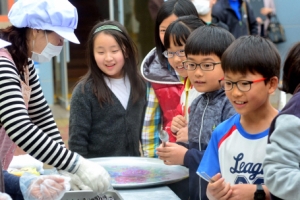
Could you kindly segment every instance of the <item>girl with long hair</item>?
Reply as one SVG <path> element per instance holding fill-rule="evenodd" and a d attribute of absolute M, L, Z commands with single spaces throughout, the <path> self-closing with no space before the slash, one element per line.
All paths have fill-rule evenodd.
<path fill-rule="evenodd" d="M 70 107 L 70 118 L 69 131 L 70 135 L 69 142 L 69 148 L 74 151 L 87 158 L 113 156 L 140 156 L 139 146 L 140 142 L 142 123 L 146 103 L 145 94 L 145 84 L 143 79 L 138 70 L 137 63 L 137 53 L 135 45 L 125 29 L 120 23 L 113 21 L 105 21 L 96 24 L 91 31 L 88 38 L 87 47 L 87 59 L 88 71 L 75 88 L 73 92 Z"/>

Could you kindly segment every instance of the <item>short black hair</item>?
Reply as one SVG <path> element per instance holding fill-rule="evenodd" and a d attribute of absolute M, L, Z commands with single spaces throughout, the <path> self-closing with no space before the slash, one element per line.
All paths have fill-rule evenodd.
<path fill-rule="evenodd" d="M 193 31 L 199 27 L 205 25 L 205 24 L 200 18 L 193 15 L 188 15 L 190 16 L 185 16 L 179 17 L 176 21 L 172 22 L 166 30 L 164 40 L 164 46 L 166 49 L 170 48 L 170 38 L 172 38 L 175 45 L 177 46 L 181 46 L 185 45 L 187 39 L 191 33 Z"/>
<path fill-rule="evenodd" d="M 220 58 L 221 60 L 222 55 L 227 48 L 235 39 L 233 35 L 225 29 L 211 25 L 210 26 L 206 25 L 198 28 L 190 34 L 190 35 L 187 40 L 185 47 L 185 53 L 187 56 L 190 55 L 205 55 L 214 54 Z"/>
<path fill-rule="evenodd" d="M 163 62 L 163 54 L 162 54 L 165 50 L 165 48 L 160 39 L 159 31 L 159 27 L 162 22 L 167 18 L 173 14 L 175 14 L 177 17 L 189 15 L 193 15 L 198 17 L 198 13 L 193 3 L 189 0 L 169 0 L 165 2 L 164 2 L 160 9 L 159 10 L 156 18 L 155 27 L 155 34 L 154 32 L 155 38 L 155 43 L 157 54 L 159 58 L 160 61 Z"/>
<path fill-rule="evenodd" d="M 234 41 L 228 48 L 224 53 L 221 60 L 224 73 L 229 72 L 236 73 L 240 73 L 244 75 L 249 72 L 254 74 L 255 73 L 260 73 L 265 79 L 266 77 L 265 83 L 267 83 L 271 77 L 275 76 L 279 78 L 280 70 L 280 65 L 281 61 L 280 56 L 274 44 L 270 41 L 266 39 L 259 36 L 253 36 L 243 36 Z"/>
<path fill-rule="evenodd" d="M 283 81 L 282 86 L 280 89 L 285 92 L 288 93 L 293 94 L 300 83 L 300 42 L 298 43 L 296 43 L 290 50 L 284 63 L 283 72 Z"/>

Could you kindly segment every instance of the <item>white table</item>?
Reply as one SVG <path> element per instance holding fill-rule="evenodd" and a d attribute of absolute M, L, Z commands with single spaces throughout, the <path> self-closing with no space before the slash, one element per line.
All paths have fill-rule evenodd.
<path fill-rule="evenodd" d="M 165 186 L 160 186 L 158 187 L 145 188 L 135 189 L 121 189 L 117 190 L 120 194 L 123 199 L 126 200 L 142 200 L 140 199 L 147 200 L 163 199 L 174 200 L 180 200 L 180 199 L 169 187 Z"/>

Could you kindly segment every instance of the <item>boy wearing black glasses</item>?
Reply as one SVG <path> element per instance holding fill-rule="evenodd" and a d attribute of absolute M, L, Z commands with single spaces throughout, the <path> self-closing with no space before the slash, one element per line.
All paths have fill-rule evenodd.
<path fill-rule="evenodd" d="M 236 40 L 225 52 L 222 57 L 222 66 L 225 76 L 220 81 L 221 86 L 225 91 L 226 95 L 238 114 L 223 122 L 215 129 L 197 172 L 200 176 L 205 173 L 212 178 L 207 188 L 207 196 L 211 199 L 251 199 L 260 200 L 271 199 L 268 190 L 264 185 L 264 181 L 263 168 L 262 164 L 264 160 L 270 124 L 278 112 L 271 104 L 268 97 L 276 90 L 280 71 L 280 56 L 274 45 L 269 41 L 258 36 L 245 36 Z"/>
<path fill-rule="evenodd" d="M 188 130 L 188 146 L 184 147 L 174 143 L 167 143 L 165 147 L 160 146 L 157 150 L 160 159 L 164 160 L 164 163 L 168 165 L 183 165 L 189 168 L 189 197 L 185 198 L 190 200 L 199 199 L 207 199 L 206 194 L 206 190 L 207 182 L 200 179 L 196 172 L 202 157 L 209 141 L 212 132 L 216 126 L 236 113 L 226 96 L 218 81 L 224 76 L 220 61 L 223 53 L 226 49 L 234 40 L 234 36 L 226 30 L 215 26 L 202 26 L 193 31 L 187 40 L 185 45 L 186 61 L 183 62 L 183 66 L 187 71 L 189 80 L 196 90 L 203 93 L 194 100 L 190 107 Z"/>

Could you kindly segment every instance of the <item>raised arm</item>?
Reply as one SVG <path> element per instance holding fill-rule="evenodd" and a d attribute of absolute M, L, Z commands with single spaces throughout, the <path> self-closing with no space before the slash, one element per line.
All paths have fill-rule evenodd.
<path fill-rule="evenodd" d="M 22 149 L 37 159 L 43 162 L 58 168 L 67 170 L 74 173 L 78 167 L 76 163 L 76 156 L 61 145 L 61 138 L 59 135 L 58 131 L 51 132 L 50 130 L 46 133 L 42 130 L 46 128 L 46 126 L 43 121 L 53 120 L 49 115 L 40 120 L 39 117 L 39 110 L 41 113 L 40 106 L 47 110 L 48 106 L 45 106 L 44 96 L 39 93 L 40 86 L 38 82 L 30 81 L 35 84 L 32 87 L 33 92 L 30 98 L 28 112 L 27 110 L 22 95 L 19 77 L 15 66 L 7 59 L 2 57 L 0 61 L 0 119 L 1 123 L 9 137 Z M 31 70 L 33 65 L 30 61 L 29 65 Z M 53 122 L 48 125 L 53 127 Z M 32 77 L 34 76 L 32 71 L 30 71 Z M 34 123 L 38 120 L 38 126 Z M 33 120 L 29 117 L 34 116 Z M 43 126 L 43 129 L 40 128 L 39 126 Z M 57 130 L 56 125 L 54 126 Z"/>
<path fill-rule="evenodd" d="M 101 193 L 106 192 L 110 184 L 110 176 L 104 168 L 97 164 L 87 160 L 77 154 L 70 151 L 54 140 L 34 123 L 29 116 L 24 102 L 21 90 L 20 81 L 16 68 L 8 59 L 1 57 L 0 60 L 0 121 L 6 132 L 12 141 L 29 154 L 39 160 L 60 169 L 62 169 L 75 174 L 79 176 L 83 183 L 90 187 L 94 192 Z M 34 95 L 32 95 L 32 99 L 30 99 L 31 104 L 40 105 L 39 98 L 33 100 Z M 35 109 L 37 108 L 32 106 L 28 109 Z"/>

